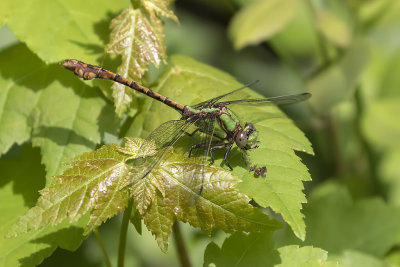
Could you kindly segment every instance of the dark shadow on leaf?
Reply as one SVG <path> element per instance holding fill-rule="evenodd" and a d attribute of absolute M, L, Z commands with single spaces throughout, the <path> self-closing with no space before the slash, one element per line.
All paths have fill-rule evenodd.
<path fill-rule="evenodd" d="M 45 173 L 44 167 L 41 163 L 40 148 L 33 148 L 27 144 L 21 146 L 14 145 L 0 160 L 1 177 L 0 178 L 0 187 L 5 187 L 8 183 L 13 182 L 13 190 L 15 194 L 23 195 L 22 196 L 24 200 L 24 205 L 30 207 L 34 206 L 39 196 L 38 191 L 44 187 L 46 182 L 45 179 L 46 174 Z"/>
<path fill-rule="evenodd" d="M 49 139 L 61 146 L 64 146 L 68 144 L 76 144 L 85 146 L 90 148 L 94 148 L 95 144 L 95 143 L 88 139 L 80 135 L 79 135 L 70 129 L 59 127 L 52 127 L 42 126 L 38 128 L 38 130 L 33 133 L 33 137 L 41 137 Z"/>
<path fill-rule="evenodd" d="M 80 246 L 83 240 L 84 239 L 78 239 L 77 237 L 83 236 L 83 229 L 75 226 L 70 227 L 66 228 L 53 233 L 43 236 L 29 242 L 40 244 L 46 244 L 50 245 L 50 247 L 39 251 L 31 255 L 20 260 L 21 266 L 34 265 L 40 263 L 40 260 L 45 257 L 50 256 L 57 246 L 68 249 L 69 248 L 74 250 Z"/>

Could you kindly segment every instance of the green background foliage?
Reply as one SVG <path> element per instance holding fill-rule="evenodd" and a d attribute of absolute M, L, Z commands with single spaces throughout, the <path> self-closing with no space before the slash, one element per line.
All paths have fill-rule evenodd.
<path fill-rule="evenodd" d="M 119 72 L 183 104 L 195 104 L 239 87 L 243 83 L 260 80 L 258 84 L 237 94 L 237 99 L 310 92 L 314 95 L 305 103 L 283 107 L 284 113 L 276 107 L 238 106 L 232 110 L 245 122 L 254 122 L 260 133 L 261 147 L 249 153 L 252 164 L 267 165 L 267 178 L 255 178 L 248 171 L 238 150 L 234 149 L 229 158 L 235 170 L 228 172 L 221 152 L 216 152 L 216 163 L 207 171 L 215 175 L 214 184 L 225 179 L 233 185 L 204 194 L 204 213 L 174 211 L 171 207 L 186 208 L 174 195 L 182 190 L 154 182 L 149 213 L 144 213 L 142 222 L 138 221 L 141 204 L 136 196 L 132 216 L 135 225 L 128 228 L 125 266 L 177 266 L 178 262 L 171 226 L 175 218 L 184 221 L 181 226 L 188 253 L 194 266 L 213 264 L 219 266 L 400 266 L 400 127 L 400 90 L 399 67 L 400 3 L 395 0 L 282 0 L 173 1 L 168 0 L 104 1 L 2 0 L 0 4 L 0 213 L 0 266 L 106 266 L 93 234 L 84 236 L 101 224 L 98 230 L 113 265 L 117 262 L 119 233 L 122 215 L 114 216 L 128 205 L 128 190 L 119 190 L 120 183 L 126 183 L 122 174 L 108 185 L 107 191 L 101 191 L 103 180 L 112 177 L 106 172 L 115 165 L 127 172 L 125 161 L 129 157 L 119 150 L 125 136 L 145 137 L 162 122 L 179 118 L 176 112 L 158 102 L 107 81 L 84 82 L 56 64 L 65 58 L 74 58 Z M 220 210 L 225 204 L 237 210 L 228 216 L 247 218 L 243 207 L 256 210 L 254 219 L 273 224 L 256 232 L 222 224 L 223 211 L 207 218 L 213 204 Z M 185 157 L 187 141 L 183 139 L 157 173 L 168 172 L 180 164 L 191 164 Z M 96 195 L 94 203 L 83 193 L 79 196 L 68 193 L 73 186 Z M 87 189 L 70 177 L 91 177 L 94 182 Z M 97 160 L 98 168 L 95 173 L 86 172 L 89 160 Z M 222 192 L 234 192 L 241 204 L 232 204 L 234 198 L 225 197 Z M 53 199 L 61 199 L 63 206 L 52 205 Z M 82 210 L 70 212 L 83 203 L 87 203 Z M 216 219 L 215 225 L 205 218 Z M 170 179 L 181 179 L 170 174 Z"/>

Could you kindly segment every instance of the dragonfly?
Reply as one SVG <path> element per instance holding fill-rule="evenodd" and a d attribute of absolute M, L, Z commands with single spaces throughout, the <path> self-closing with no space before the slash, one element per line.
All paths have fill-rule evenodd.
<path fill-rule="evenodd" d="M 303 93 L 265 98 L 249 99 L 243 99 L 220 101 L 226 97 L 232 95 L 248 87 L 249 86 L 245 86 L 194 105 L 185 105 L 177 102 L 118 74 L 112 72 L 101 67 L 85 63 L 75 59 L 67 59 L 59 63 L 65 68 L 71 71 L 80 78 L 85 80 L 98 79 L 104 79 L 113 81 L 129 87 L 134 90 L 144 94 L 172 108 L 181 114 L 180 120 L 171 120 L 162 124 L 153 131 L 146 139 L 149 140 L 154 140 L 157 149 L 160 149 L 173 146 L 183 135 L 187 134 L 191 136 L 200 131 L 205 136 L 201 142 L 192 146 L 189 151 L 189 157 L 191 157 L 193 151 L 203 149 L 203 153 L 201 157 L 201 166 L 207 165 L 206 160 L 210 155 L 211 161 L 208 165 L 214 164 L 214 157 L 213 152 L 218 149 L 225 149 L 224 161 L 231 171 L 233 169 L 228 160 L 229 154 L 234 144 L 242 151 L 246 152 L 248 150 L 255 149 L 259 147 L 258 132 L 253 123 L 245 123 L 245 126 L 241 125 L 239 117 L 229 109 L 229 106 L 237 104 L 278 105 L 297 103 L 308 99 L 312 95 L 309 93 Z M 148 176 L 151 172 L 161 161 L 167 152 L 165 149 L 164 152 L 158 154 L 157 159 L 150 161 L 149 166 L 145 167 L 140 175 L 142 179 Z M 263 167 L 255 169 L 257 175 L 265 176 L 266 168 Z M 191 133 L 187 132 L 193 125 L 196 129 Z M 200 195 L 203 189 L 202 183 L 199 193 Z"/>

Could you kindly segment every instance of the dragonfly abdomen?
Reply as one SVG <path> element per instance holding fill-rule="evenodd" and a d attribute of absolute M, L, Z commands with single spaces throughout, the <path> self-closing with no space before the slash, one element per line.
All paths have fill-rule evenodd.
<path fill-rule="evenodd" d="M 98 79 L 103 79 L 112 80 L 119 83 L 129 87 L 137 91 L 147 95 L 169 106 L 182 113 L 184 109 L 184 105 L 176 102 L 150 89 L 140 85 L 133 81 L 98 66 L 93 65 L 89 64 L 73 59 L 67 59 L 60 63 L 64 67 L 72 71 L 79 77 L 85 80 Z"/>

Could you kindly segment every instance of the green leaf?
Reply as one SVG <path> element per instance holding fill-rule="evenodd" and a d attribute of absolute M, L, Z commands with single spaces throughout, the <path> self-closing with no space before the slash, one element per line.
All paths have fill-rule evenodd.
<path fill-rule="evenodd" d="M 260 266 L 271 267 L 278 263 L 279 263 L 279 256 L 278 252 L 274 247 L 274 241 L 271 232 L 267 232 L 263 233 L 254 233 L 250 234 L 240 233 L 235 233 L 224 240 L 224 242 L 220 248 L 212 241 L 207 247 L 204 256 L 204 266 L 209 266 L 214 263 L 216 267 L 221 266 Z"/>
<path fill-rule="evenodd" d="M 87 217 L 82 218 L 79 222 L 72 225 L 66 222 L 64 222 L 54 228 L 50 226 L 21 235 L 15 238 L 4 238 L 11 228 L 17 221 L 19 217 L 25 213 L 29 206 L 35 202 L 38 196 L 37 192 L 45 183 L 45 174 L 43 166 L 40 165 L 40 153 L 38 149 L 33 149 L 25 144 L 17 154 L 14 149 L 11 157 L 3 157 L 0 161 L 0 167 L 1 171 L 0 180 L 0 210 L 2 215 L 0 219 L 0 266 L 8 267 L 11 266 L 36 266 L 52 253 L 58 246 L 72 251 L 77 249 L 80 245 L 83 239 L 82 235 L 84 226 L 87 222 Z"/>
<path fill-rule="evenodd" d="M 180 221 L 187 222 L 195 227 L 200 227 L 206 234 L 210 235 L 213 229 L 220 229 L 226 232 L 242 231 L 251 232 L 257 232 L 276 229 L 280 227 L 280 223 L 270 219 L 258 209 L 249 204 L 250 198 L 238 191 L 234 186 L 239 181 L 232 176 L 230 172 L 214 167 L 206 167 L 204 171 L 204 177 L 192 177 L 192 173 L 198 171 L 198 160 L 175 155 L 169 152 L 157 168 L 139 182 L 152 187 L 140 186 L 135 185 L 132 191 L 138 210 L 143 216 L 144 221 L 149 230 L 154 234 L 161 249 L 166 252 L 168 244 L 168 238 L 175 218 Z M 139 204 L 144 194 L 151 194 L 151 198 L 145 208 Z M 201 195 L 199 195 L 199 189 L 202 182 L 204 187 Z M 163 187 L 162 191 L 155 188 Z"/>
<path fill-rule="evenodd" d="M 319 248 L 315 248 L 310 246 L 300 247 L 296 245 L 291 245 L 293 246 L 289 246 L 283 247 L 278 249 L 282 262 L 281 264 L 276 265 L 276 267 L 289 267 L 296 266 L 313 267 L 313 266 L 317 267 L 321 266 L 330 267 L 337 267 L 341 266 L 337 262 L 327 261 L 327 252 Z"/>
<path fill-rule="evenodd" d="M 319 248 L 307 247 L 299 247 L 295 245 L 282 247 L 277 249 L 275 248 L 274 239 L 270 232 L 252 234 L 236 233 L 233 234 L 225 240 L 220 249 L 213 241 L 208 245 L 205 252 L 204 261 L 204 266 L 209 266 L 213 264 L 217 266 L 278 266 L 282 267 L 287 266 L 302 266 L 306 267 L 311 266 L 339 266 L 338 262 L 327 261 L 327 252 Z"/>
<path fill-rule="evenodd" d="M 105 52 L 112 54 L 117 54 L 122 56 L 122 62 L 117 71 L 121 76 L 138 81 L 148 69 L 149 63 L 153 63 L 158 68 L 162 62 L 166 57 L 166 48 L 164 42 L 165 37 L 163 33 L 163 27 L 161 19 L 157 16 L 161 15 L 172 18 L 177 21 L 177 19 L 173 12 L 167 9 L 169 1 L 165 0 L 147 0 L 142 3 L 144 8 L 135 9 L 131 6 L 111 21 L 110 27 L 112 31 L 110 35 L 110 39 Z M 126 112 L 133 99 L 133 91 L 122 84 L 114 83 L 112 87 L 113 95 L 117 113 L 120 117 Z"/>
<path fill-rule="evenodd" d="M 347 47 L 351 42 L 352 34 L 347 24 L 342 20 L 331 12 L 324 10 L 319 10 L 316 14 L 316 27 L 325 38 L 330 41 L 334 44 L 340 47 Z"/>
<path fill-rule="evenodd" d="M 400 147 L 395 149 L 389 149 L 384 152 L 387 152 L 383 155 L 379 165 L 379 177 L 382 182 L 386 185 L 387 195 L 387 201 L 392 204 L 400 205 L 400 170 L 398 165 L 400 161 Z"/>
<path fill-rule="evenodd" d="M 96 144 L 100 142 L 100 135 L 106 128 L 105 123 L 110 121 L 109 114 L 103 111 L 106 107 L 106 103 L 99 92 L 91 89 L 80 82 L 58 65 L 46 66 L 23 45 L 19 44 L 3 51 L 0 55 L 3 59 L 0 63 L 0 85 L 3 89 L 0 94 L 0 151 L 3 153 L 9 149 L 13 143 L 21 144 L 32 137 L 32 144 L 41 148 L 42 160 L 46 167 L 47 176 L 50 177 L 60 171 L 63 167 L 62 162 L 78 154 L 95 148 Z"/>
<path fill-rule="evenodd" d="M 253 107 L 238 105 L 229 107 L 241 118 L 242 122 L 250 122 L 254 123 L 259 132 L 260 147 L 250 152 L 252 165 L 267 166 L 267 179 L 257 179 L 249 172 L 241 153 L 236 148 L 229 154 L 229 161 L 234 167 L 233 175 L 241 178 L 243 182 L 238 184 L 237 188 L 243 193 L 254 199 L 258 204 L 264 207 L 271 207 L 275 212 L 280 213 L 299 238 L 304 239 L 305 233 L 305 227 L 301 211 L 301 204 L 307 202 L 302 192 L 303 188 L 302 181 L 310 180 L 310 176 L 306 168 L 301 162 L 299 157 L 295 155 L 294 150 L 306 152 L 312 154 L 312 149 L 310 143 L 304 135 L 280 110 L 273 106 Z M 209 98 L 216 96 L 242 86 L 234 78 L 223 72 L 189 58 L 181 56 L 173 56 L 171 61 L 175 64 L 165 71 L 154 90 L 180 103 L 191 105 L 206 100 L 205 95 Z M 179 118 L 178 113 L 154 100 L 149 100 L 143 108 L 148 112 L 137 115 L 128 134 L 132 136 L 144 136 L 166 120 Z M 233 95 L 234 99 L 263 97 L 249 90 L 244 90 Z M 226 166 L 221 156 L 217 156 L 215 166 Z M 143 124 L 143 129 L 137 126 Z"/>
<path fill-rule="evenodd" d="M 76 221 L 87 212 L 92 210 L 89 222 L 84 234 L 87 234 L 106 220 L 125 208 L 129 200 L 128 189 L 124 186 L 128 177 L 128 168 L 124 163 L 129 157 L 119 152 L 116 145 L 109 146 L 105 146 L 93 152 L 87 152 L 76 158 L 70 163 L 71 167 L 67 170 L 51 185 L 40 191 L 41 195 L 36 205 L 27 212 L 13 227 L 9 234 L 11 236 L 15 236 L 29 231 L 33 229 L 38 229 L 50 225 L 54 225 L 58 224 L 68 217 L 72 223 Z"/>
<path fill-rule="evenodd" d="M 388 265 L 389 264 L 380 259 L 369 254 L 356 251 L 348 250 L 343 253 L 342 254 L 338 260 L 339 260 L 339 262 L 345 266 L 358 267 L 387 267 Z M 397 265 L 392 265 L 395 266 Z"/>
<path fill-rule="evenodd" d="M 372 103 L 367 106 L 366 111 L 362 119 L 362 128 L 365 135 L 369 142 L 379 149 L 400 148 L 400 127 L 398 121 L 400 113 L 400 98 L 393 98 L 389 99 L 384 99 L 376 101 Z"/>
<path fill-rule="evenodd" d="M 314 191 L 309 199 L 309 203 L 304 210 L 306 216 L 307 236 L 305 243 L 322 248 L 333 254 L 339 254 L 346 250 L 356 250 L 367 253 L 373 256 L 381 257 L 387 253 L 394 245 L 399 243 L 400 239 L 400 229 L 397 224 L 400 219 L 400 207 L 392 206 L 377 198 L 371 198 L 353 202 L 347 190 L 342 187 L 331 184 L 327 184 Z"/>
<path fill-rule="evenodd" d="M 319 114 L 325 115 L 330 112 L 335 105 L 351 96 L 363 73 L 369 61 L 370 49 L 369 44 L 364 40 L 361 39 L 354 42 L 347 50 L 343 56 L 337 63 L 332 65 L 308 81 L 307 86 L 309 92 L 313 95 L 309 102 L 313 109 Z"/>
<path fill-rule="evenodd" d="M 127 1 L 121 0 L 114 1 L 98 0 L 88 0 L 83 5 L 81 0 L 73 0 L 61 3 L 53 0 L 3 0 L 7 2 L 14 2 L 12 11 L 7 23 L 19 40 L 27 44 L 30 50 L 32 51 L 47 63 L 54 63 L 66 58 L 77 58 L 91 62 L 97 62 L 99 55 L 103 52 L 104 40 L 108 31 L 107 24 L 102 21 L 107 18 L 107 14 L 116 12 L 127 6 Z M 29 27 L 26 25 L 34 25 L 34 27 Z"/>
<path fill-rule="evenodd" d="M 261 0 L 246 6 L 237 13 L 233 18 L 229 26 L 229 35 L 233 41 L 235 49 L 240 49 L 248 45 L 254 45 L 259 43 L 268 39 L 281 30 L 287 25 L 293 17 L 297 2 L 296 0 L 287 0 L 287 1 L 271 0 L 267 1 Z"/>

